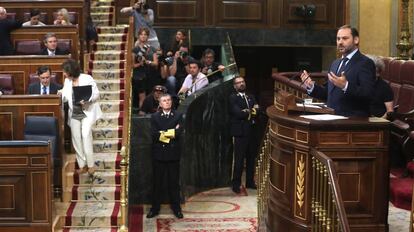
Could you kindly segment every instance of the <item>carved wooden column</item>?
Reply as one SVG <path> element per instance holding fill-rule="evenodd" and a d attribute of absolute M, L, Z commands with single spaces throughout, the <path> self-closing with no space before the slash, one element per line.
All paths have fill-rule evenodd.
<path fill-rule="evenodd" d="M 402 15 L 401 20 L 401 24 L 400 39 L 398 43 L 396 45 L 397 48 L 399 53 L 398 56 L 399 59 L 407 60 L 410 58 L 410 54 L 412 53 L 408 52 L 412 49 L 413 45 L 411 38 L 408 21 L 408 16 L 409 0 L 402 0 L 401 3 Z"/>

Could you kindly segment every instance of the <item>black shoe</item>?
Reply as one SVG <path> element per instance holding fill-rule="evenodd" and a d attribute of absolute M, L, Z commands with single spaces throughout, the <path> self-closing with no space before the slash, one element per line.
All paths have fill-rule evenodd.
<path fill-rule="evenodd" d="M 146 216 L 146 218 L 152 218 L 158 215 L 159 213 L 159 211 L 156 211 L 151 209 Z"/>
<path fill-rule="evenodd" d="M 254 184 L 246 184 L 246 188 L 253 189 L 257 189 L 257 188 L 256 184 L 252 183 Z"/>
<path fill-rule="evenodd" d="M 241 191 L 239 186 L 233 186 L 232 189 L 233 192 L 237 194 L 239 194 Z"/>
<path fill-rule="evenodd" d="M 173 211 L 174 214 L 176 218 L 181 219 L 184 217 L 181 211 Z"/>

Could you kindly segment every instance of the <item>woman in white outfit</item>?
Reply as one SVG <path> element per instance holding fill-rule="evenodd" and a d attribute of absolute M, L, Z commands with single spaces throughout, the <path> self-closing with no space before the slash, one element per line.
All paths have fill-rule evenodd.
<path fill-rule="evenodd" d="M 68 102 L 69 109 L 68 112 L 68 124 L 71 129 L 72 139 L 72 143 L 75 150 L 80 173 L 90 172 L 88 174 L 93 174 L 95 170 L 93 152 L 93 146 L 92 127 L 98 119 L 103 115 L 98 102 L 99 92 L 96 83 L 90 75 L 80 73 L 80 67 L 77 61 L 68 58 L 62 65 L 63 71 L 63 75 L 65 79 L 63 88 L 61 91 L 62 98 L 64 102 Z M 92 95 L 88 101 L 83 100 L 78 103 L 74 102 L 73 87 L 78 86 L 85 86 L 90 84 L 92 87 Z"/>

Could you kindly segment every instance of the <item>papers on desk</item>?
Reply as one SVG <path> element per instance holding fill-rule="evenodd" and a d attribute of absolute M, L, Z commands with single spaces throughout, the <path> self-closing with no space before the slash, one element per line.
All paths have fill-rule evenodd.
<path fill-rule="evenodd" d="M 321 109 L 325 107 L 326 107 L 323 103 L 321 104 L 310 103 L 310 104 L 305 103 L 305 104 L 300 103 L 296 103 L 297 108 L 298 107 L 313 108 L 317 109 Z"/>
<path fill-rule="evenodd" d="M 324 114 L 319 114 L 317 115 L 303 115 L 299 116 L 301 117 L 314 120 L 323 121 L 333 120 L 344 119 L 348 119 L 348 117 L 340 116 L 341 115 Z"/>

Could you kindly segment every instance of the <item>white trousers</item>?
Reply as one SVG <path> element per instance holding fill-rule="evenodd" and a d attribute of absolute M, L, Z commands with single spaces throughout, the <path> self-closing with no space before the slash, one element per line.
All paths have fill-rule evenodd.
<path fill-rule="evenodd" d="M 70 119 L 71 130 L 72 136 L 72 143 L 76 152 L 77 161 L 80 168 L 83 168 L 86 164 L 89 168 L 94 167 L 93 147 L 93 143 L 92 128 L 93 123 L 87 116 L 81 120 Z"/>

